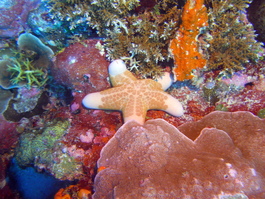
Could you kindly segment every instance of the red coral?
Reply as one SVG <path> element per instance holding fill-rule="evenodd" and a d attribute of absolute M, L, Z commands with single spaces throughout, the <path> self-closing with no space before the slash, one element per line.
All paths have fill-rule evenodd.
<path fill-rule="evenodd" d="M 87 93 L 101 90 L 110 86 L 107 80 L 108 76 L 108 61 L 106 61 L 105 57 L 101 55 L 99 50 L 94 46 L 101 40 L 86 40 L 81 43 L 77 43 L 73 44 L 66 48 L 62 52 L 57 55 L 55 60 L 54 65 L 51 69 L 52 74 L 54 78 L 57 82 L 66 86 L 70 88 L 74 88 L 78 90 L 84 91 Z"/>

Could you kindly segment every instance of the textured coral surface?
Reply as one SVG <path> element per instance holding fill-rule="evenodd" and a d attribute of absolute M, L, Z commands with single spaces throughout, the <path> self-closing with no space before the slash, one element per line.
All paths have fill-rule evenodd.
<path fill-rule="evenodd" d="M 227 198 L 264 198 L 264 121 L 252 115 L 256 115 L 261 118 L 265 117 L 265 72 L 264 51 L 256 40 L 256 34 L 262 34 L 253 30 L 252 23 L 256 30 L 262 29 L 264 5 L 260 0 L 228 0 L 224 1 L 196 0 L 131 0 L 125 1 L 107 0 L 42 0 L 1 0 L 0 5 L 0 96 L 0 108 L 4 117 L 0 116 L 0 198 L 9 198 L 20 199 L 22 192 L 12 182 L 9 170 L 15 156 L 23 170 L 33 170 L 40 175 L 46 172 L 60 180 L 69 179 L 73 185 L 67 187 L 59 185 L 55 198 L 91 198 L 95 187 L 94 198 L 112 197 L 115 191 L 115 198 L 153 198 L 157 197 L 174 198 L 176 194 L 188 198 L 205 198 L 213 196 Z M 114 110 L 93 110 L 82 106 L 82 100 L 86 94 L 103 91 L 114 85 L 108 73 L 108 64 L 114 59 L 123 59 L 126 63 L 126 67 L 138 77 L 155 79 L 166 71 L 175 73 L 177 81 L 165 92 L 180 102 L 184 110 L 183 116 L 175 117 L 159 110 L 148 110 L 143 120 L 148 122 L 142 126 L 132 123 L 123 124 L 122 113 Z M 128 96 L 133 103 L 128 106 L 139 107 L 139 102 L 133 100 L 134 94 L 141 95 L 146 93 L 132 90 Z M 113 105 L 120 95 L 106 96 L 106 101 L 111 101 Z M 35 78 L 45 80 L 39 85 L 25 80 Z M 37 42 L 49 47 L 48 55 Z M 155 100 L 145 100 L 151 104 L 160 100 L 158 96 L 154 95 Z M 27 178 L 21 183 L 26 185 L 33 178 Z M 36 69 L 44 69 L 32 76 Z M 15 72 L 16 69 L 22 71 L 24 75 Z M 211 113 L 217 109 L 225 112 Z M 99 158 L 99 169 L 95 166 Z M 48 199 L 39 194 L 40 199 Z"/>
<path fill-rule="evenodd" d="M 238 197 L 263 198 L 265 189 L 264 178 L 265 173 L 264 168 L 264 154 L 265 150 L 263 142 L 265 135 L 264 128 L 265 122 L 257 117 L 248 112 L 237 112 L 233 113 L 219 112 L 214 112 L 197 122 L 184 124 L 177 129 L 163 120 L 159 119 L 147 121 L 142 127 L 133 122 L 129 122 L 123 125 L 103 149 L 98 164 L 98 168 L 103 168 L 96 177 L 95 182 L 95 193 L 92 198 L 174 198 L 176 195 L 181 198 L 191 197 L 191 198 Z"/>
<path fill-rule="evenodd" d="M 38 0 L 27 1 L 23 0 L 2 0 L 0 6 L 1 15 L 0 20 L 0 37 L 15 37 L 26 28 L 26 23 L 27 17 L 30 11 L 38 6 L 38 5 L 40 1 Z"/>
<path fill-rule="evenodd" d="M 183 9 L 182 19 L 182 23 L 177 33 L 176 38 L 171 41 L 170 48 L 172 52 L 175 62 L 175 66 L 173 70 L 176 80 L 182 81 L 186 79 L 190 79 L 194 76 L 191 75 L 192 70 L 198 68 L 202 68 L 206 65 L 206 60 L 199 51 L 199 47 L 198 43 L 197 38 L 200 32 L 200 28 L 204 27 L 208 25 L 208 21 L 207 10 L 204 5 L 204 1 L 202 0 L 197 1 L 193 0 L 188 0 Z"/>
<path fill-rule="evenodd" d="M 101 55 L 99 50 L 94 46 L 101 40 L 86 40 L 79 43 L 76 43 L 66 48 L 56 56 L 56 59 L 54 65 L 51 70 L 52 74 L 54 78 L 57 82 L 70 88 L 74 88 L 78 90 L 83 90 L 90 89 L 95 91 L 96 89 L 101 90 L 109 85 L 106 79 L 108 77 L 108 73 L 107 69 L 108 63 L 105 58 Z"/>

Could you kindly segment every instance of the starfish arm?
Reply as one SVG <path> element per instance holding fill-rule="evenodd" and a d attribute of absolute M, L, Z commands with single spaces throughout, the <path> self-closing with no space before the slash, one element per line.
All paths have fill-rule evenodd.
<path fill-rule="evenodd" d="M 177 116 L 178 117 L 183 115 L 184 111 L 183 107 L 179 101 L 175 98 L 168 94 L 167 94 L 168 96 L 167 101 L 166 99 L 165 104 L 167 104 L 168 108 L 164 110 L 168 113 L 174 116 Z"/>
<path fill-rule="evenodd" d="M 122 111 L 124 122 L 125 123 L 129 121 L 133 120 L 135 121 L 141 125 L 143 125 L 145 121 L 146 111 L 139 115 L 135 114 L 137 113 L 131 114 L 131 112 L 125 109 Z"/>
<path fill-rule="evenodd" d="M 156 80 L 161 86 L 163 90 L 167 90 L 171 85 L 173 81 L 173 78 L 169 72 L 165 72 L 161 77 L 157 78 L 157 80 Z"/>
<path fill-rule="evenodd" d="M 126 97 L 127 97 L 125 92 L 123 92 L 123 88 L 121 87 L 114 87 L 100 92 L 92 93 L 86 95 L 82 102 L 85 107 L 95 109 L 102 109 L 117 110 L 121 110 L 124 105 L 125 102 L 126 104 Z"/>
<path fill-rule="evenodd" d="M 126 84 L 128 84 L 132 83 L 132 82 L 137 80 L 131 72 L 127 70 L 125 63 L 121 60 L 114 60 L 109 66 L 109 72 L 111 84 L 114 86 L 118 86 Z"/>
<path fill-rule="evenodd" d="M 95 93 L 91 93 L 85 96 L 85 97 L 82 101 L 82 103 L 85 107 L 93 109 L 98 109 L 101 104 L 102 106 L 102 102 L 103 103 L 101 99 L 102 97 L 100 93 L 101 92 L 97 92 Z"/>
<path fill-rule="evenodd" d="M 142 125 L 144 124 L 147 110 L 146 104 L 142 101 L 134 97 L 131 97 L 127 102 L 123 109 L 122 109 L 124 121 L 125 122 L 132 120 L 136 121 L 137 122 Z"/>
<path fill-rule="evenodd" d="M 150 98 L 149 103 L 149 109 L 157 109 L 162 110 L 174 116 L 179 116 L 183 115 L 184 110 L 180 102 L 175 98 L 168 94 L 164 92 L 157 91 L 152 94 L 152 98 Z"/>

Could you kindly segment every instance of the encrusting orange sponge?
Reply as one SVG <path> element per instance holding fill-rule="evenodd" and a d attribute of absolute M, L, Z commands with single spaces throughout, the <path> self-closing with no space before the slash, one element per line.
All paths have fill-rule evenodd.
<path fill-rule="evenodd" d="M 204 4 L 204 0 L 188 0 L 184 6 L 182 17 L 182 23 L 177 33 L 176 38 L 171 41 L 170 46 L 170 50 L 173 55 L 175 62 L 175 66 L 173 70 L 174 76 L 175 74 L 175 79 L 181 81 L 189 79 L 193 77 L 191 73 L 193 69 L 199 68 L 203 68 L 206 64 L 206 59 L 204 59 L 202 55 L 199 51 L 197 39 L 200 31 L 200 28 L 204 27 L 208 25 L 208 19 L 207 10 Z"/>

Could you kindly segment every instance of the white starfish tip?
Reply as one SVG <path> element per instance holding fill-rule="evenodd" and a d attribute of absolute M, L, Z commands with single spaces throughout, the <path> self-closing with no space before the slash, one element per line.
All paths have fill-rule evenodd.
<path fill-rule="evenodd" d="M 164 90 L 168 89 L 171 85 L 173 81 L 171 76 L 169 72 L 166 72 L 163 74 L 164 75 L 158 78 L 157 79 L 156 81 L 162 85 L 162 89 Z"/>
<path fill-rule="evenodd" d="M 98 109 L 101 104 L 102 106 L 102 99 L 101 101 L 102 95 L 98 92 L 94 93 L 91 93 L 85 96 L 85 97 L 82 101 L 83 105 L 88 108 L 97 109 Z"/>
<path fill-rule="evenodd" d="M 125 63 L 122 60 L 118 59 L 113 61 L 112 61 L 109 66 L 109 73 L 111 76 L 115 76 L 123 73 L 127 70 Z"/>
<path fill-rule="evenodd" d="M 183 115 L 184 114 L 184 110 L 183 107 L 179 101 L 175 98 L 171 96 L 170 96 L 166 99 L 165 103 L 168 107 L 165 111 L 170 114 L 174 116 L 177 116 L 178 117 Z"/>

